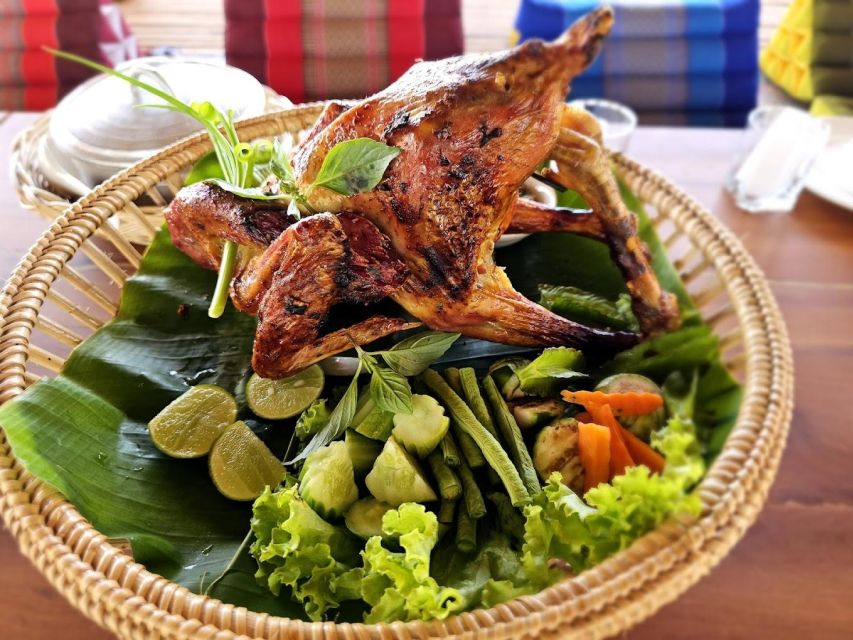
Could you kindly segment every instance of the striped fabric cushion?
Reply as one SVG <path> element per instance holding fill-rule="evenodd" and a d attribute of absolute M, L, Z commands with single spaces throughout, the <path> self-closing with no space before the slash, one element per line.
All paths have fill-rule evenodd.
<path fill-rule="evenodd" d="M 353 98 L 375 93 L 401 75 L 419 58 L 436 59 L 461 53 L 463 44 L 459 0 L 326 0 L 319 2 L 308 0 L 226 0 L 226 57 L 228 63 L 242 68 L 295 102 L 332 98 Z"/>

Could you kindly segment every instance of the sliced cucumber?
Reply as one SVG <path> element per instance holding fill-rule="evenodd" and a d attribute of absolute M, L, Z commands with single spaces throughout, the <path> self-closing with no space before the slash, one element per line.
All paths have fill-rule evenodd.
<path fill-rule="evenodd" d="M 444 415 L 444 407 L 431 396 L 416 394 L 412 394 L 412 401 L 413 410 L 411 414 L 395 414 L 393 418 L 394 428 L 392 432 L 395 439 L 409 452 L 422 458 L 426 457 L 431 451 L 437 447 L 448 431 L 450 423 L 448 417 Z"/>
<path fill-rule="evenodd" d="M 518 425 L 522 429 L 528 429 L 544 425 L 562 416 L 565 411 L 567 405 L 561 401 L 556 399 L 546 399 L 529 402 L 526 402 L 516 405 L 511 409 Z"/>
<path fill-rule="evenodd" d="M 351 423 L 352 428 L 363 436 L 376 440 L 385 441 L 391 434 L 393 427 L 393 413 L 379 408 L 371 397 L 369 393 L 363 392 L 360 396 L 356 412 Z"/>
<path fill-rule="evenodd" d="M 437 500 L 437 495 L 427 481 L 422 470 L 417 462 L 392 436 L 386 442 L 370 473 L 366 477 L 365 482 L 368 489 L 374 497 L 395 507 L 407 502 L 427 502 Z"/>
<path fill-rule="evenodd" d="M 383 446 L 381 442 L 366 437 L 348 429 L 345 433 L 344 441 L 347 447 L 348 452 L 356 476 L 360 477 L 370 471 L 376 459 L 382 451 Z"/>
<path fill-rule="evenodd" d="M 358 490 L 356 485 L 353 466 L 346 443 L 342 441 L 336 441 L 310 454 L 305 461 L 299 477 L 299 493 L 306 503 L 324 519 L 335 519 L 343 515 L 346 511 L 358 498 Z"/>
<path fill-rule="evenodd" d="M 382 520 L 385 513 L 395 508 L 388 504 L 372 498 L 365 498 L 355 502 L 345 514 L 345 525 L 352 533 L 365 540 L 373 536 L 384 536 L 382 529 Z"/>

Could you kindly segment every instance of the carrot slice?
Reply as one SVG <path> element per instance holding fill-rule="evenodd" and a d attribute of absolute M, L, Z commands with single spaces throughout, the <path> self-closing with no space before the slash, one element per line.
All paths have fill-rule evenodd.
<path fill-rule="evenodd" d="M 563 391 L 562 396 L 566 401 L 584 406 L 588 411 L 592 405 L 608 404 L 612 409 L 615 415 L 630 416 L 644 415 L 655 411 L 663 406 L 663 399 L 661 395 L 649 392 L 633 392 L 605 393 L 601 391 L 581 391 Z"/>
<path fill-rule="evenodd" d="M 628 430 L 620 426 L 624 442 L 633 460 L 638 464 L 642 464 L 648 467 L 652 472 L 661 473 L 665 465 L 665 459 L 649 445 Z"/>
<path fill-rule="evenodd" d="M 592 423 L 579 423 L 578 428 L 578 454 L 584 470 L 584 492 L 585 492 L 601 483 L 605 483 L 609 480 L 610 468 L 610 451 L 611 433 L 610 429 L 604 426 Z"/>
<path fill-rule="evenodd" d="M 591 404 L 588 409 L 595 423 L 607 427 L 610 431 L 610 477 L 623 474 L 628 467 L 635 466 L 633 459 L 629 453 L 622 436 L 622 428 L 616 419 L 610 406 L 605 404 L 599 405 Z"/>

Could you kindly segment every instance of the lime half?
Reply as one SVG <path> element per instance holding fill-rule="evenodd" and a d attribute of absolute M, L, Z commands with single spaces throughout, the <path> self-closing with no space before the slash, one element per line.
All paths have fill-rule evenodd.
<path fill-rule="evenodd" d="M 228 427 L 215 443 L 209 457 L 209 471 L 214 484 L 223 495 L 232 500 L 247 501 L 256 499 L 264 490 L 266 486 L 275 487 L 283 480 L 285 472 L 283 465 L 269 449 L 251 430 L 244 422 L 238 421 Z"/>
<path fill-rule="evenodd" d="M 234 397 L 225 390 L 215 385 L 203 384 L 193 387 L 173 401 L 149 422 L 149 434 L 156 447 L 167 455 L 178 458 L 194 458 L 206 455 L 219 437 L 236 419 L 237 407 Z"/>
<path fill-rule="evenodd" d="M 254 373 L 247 382 L 246 391 L 246 397 L 249 408 L 260 417 L 273 420 L 289 418 L 298 415 L 320 396 L 324 383 L 324 375 L 322 369 L 317 365 L 313 365 L 290 377 L 275 380 L 263 378 Z"/>

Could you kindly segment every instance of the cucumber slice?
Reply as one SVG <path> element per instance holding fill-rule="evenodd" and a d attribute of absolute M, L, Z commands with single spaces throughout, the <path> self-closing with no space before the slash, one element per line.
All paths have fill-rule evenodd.
<path fill-rule="evenodd" d="M 388 504 L 372 498 L 367 498 L 356 501 L 345 514 L 345 525 L 355 535 L 366 540 L 373 536 L 384 536 L 382 529 L 382 520 L 385 513 L 395 508 Z"/>
<path fill-rule="evenodd" d="M 336 441 L 310 454 L 306 459 L 299 476 L 299 492 L 304 501 L 323 518 L 328 520 L 340 517 L 358 498 L 358 490 L 356 485 L 353 466 L 346 443 L 342 441 Z"/>
<path fill-rule="evenodd" d="M 406 502 L 425 502 L 437 500 L 437 495 L 426 480 L 422 470 L 417 462 L 392 436 L 386 442 L 370 473 L 366 477 L 365 482 L 368 489 L 374 497 L 395 507 Z"/>
<path fill-rule="evenodd" d="M 345 433 L 344 441 L 347 447 L 348 452 L 355 474 L 360 477 L 370 471 L 376 459 L 382 451 L 383 446 L 381 442 L 366 437 L 352 430 L 348 429 Z"/>
<path fill-rule="evenodd" d="M 412 394 L 412 401 L 413 410 L 411 414 L 395 414 L 393 418 L 394 428 L 392 432 L 393 436 L 408 452 L 423 458 L 436 448 L 449 429 L 449 418 L 444 415 L 444 407 L 431 396 L 416 394 Z"/>
<path fill-rule="evenodd" d="M 385 441 L 391 434 L 393 427 L 393 412 L 386 411 L 377 406 L 375 402 L 367 392 L 361 392 L 356 412 L 351 422 L 352 428 L 363 436 L 376 440 Z"/>

